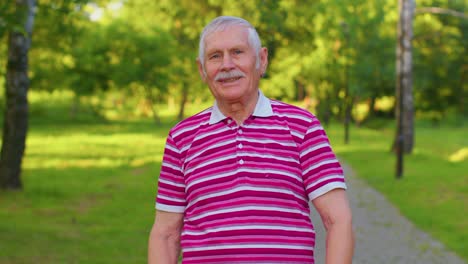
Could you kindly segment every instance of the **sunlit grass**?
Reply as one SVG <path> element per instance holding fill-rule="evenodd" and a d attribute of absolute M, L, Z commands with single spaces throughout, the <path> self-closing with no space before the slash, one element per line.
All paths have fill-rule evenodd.
<path fill-rule="evenodd" d="M 78 132 L 53 136 L 45 136 L 30 137 L 27 142 L 28 148 L 26 153 L 24 169 L 67 168 L 110 168 L 131 165 L 136 166 L 140 166 L 146 163 L 159 162 L 161 158 L 161 154 L 157 152 L 165 141 L 164 137 L 159 137 L 154 135 L 148 134 L 126 133 L 110 135 L 96 134 L 88 131 L 88 133 Z M 63 153 L 68 153 L 67 158 L 63 158 Z M 133 144 L 131 148 L 127 147 L 129 143 Z"/>
<path fill-rule="evenodd" d="M 468 148 L 466 147 L 462 147 L 449 156 L 449 161 L 456 163 L 458 162 L 462 162 L 466 160 L 468 160 Z"/>

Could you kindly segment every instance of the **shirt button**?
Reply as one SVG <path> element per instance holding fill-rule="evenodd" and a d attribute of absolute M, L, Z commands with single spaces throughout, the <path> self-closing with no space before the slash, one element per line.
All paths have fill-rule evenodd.
<path fill-rule="evenodd" d="M 231 124 L 232 122 L 231 118 L 230 120 L 229 118 L 227 121 L 228 124 Z"/>
<path fill-rule="evenodd" d="M 243 134 L 243 132 L 240 128 L 238 131 L 239 134 Z"/>
<path fill-rule="evenodd" d="M 243 165 L 244 163 L 243 159 L 242 158 L 239 162 L 240 165 Z"/>
<path fill-rule="evenodd" d="M 243 148 L 243 146 L 241 142 L 239 145 L 238 143 L 238 148 L 241 149 Z"/>

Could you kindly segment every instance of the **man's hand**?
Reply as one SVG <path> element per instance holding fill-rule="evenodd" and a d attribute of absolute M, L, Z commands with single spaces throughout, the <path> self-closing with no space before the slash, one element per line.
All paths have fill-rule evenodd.
<path fill-rule="evenodd" d="M 316 198 L 312 202 L 320 215 L 325 228 L 327 232 L 326 251 L 326 264 L 351 264 L 352 262 L 354 247 L 354 235 L 352 227 L 352 216 L 345 190 L 343 189 L 335 189 Z"/>
<path fill-rule="evenodd" d="M 155 221 L 152 228 L 149 239 L 148 254 L 148 264 L 177 264 L 180 253 L 180 238 L 183 225 L 183 213 L 174 213 L 161 211 L 157 210 L 155 218 Z"/>

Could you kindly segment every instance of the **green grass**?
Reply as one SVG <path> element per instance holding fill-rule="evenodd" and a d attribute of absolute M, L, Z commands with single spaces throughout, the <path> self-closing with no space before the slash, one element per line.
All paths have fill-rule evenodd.
<path fill-rule="evenodd" d="M 154 218 L 154 202 L 158 174 L 165 136 L 170 124 L 165 124 L 159 127 L 150 121 L 120 122 L 101 124 L 35 124 L 30 128 L 23 168 L 24 192 L 0 192 L 0 263 L 144 263 L 146 259 L 147 237 Z"/>
<path fill-rule="evenodd" d="M 121 119 L 104 119 L 103 116 L 117 116 L 113 112 L 109 114 L 107 110 L 98 115 L 89 110 L 89 105 L 83 104 L 77 116 L 72 117 L 69 113 L 73 96 L 67 93 L 45 94 L 32 92 L 30 100 L 31 105 L 26 152 L 23 161 L 22 179 L 24 187 L 22 191 L 0 191 L 0 263 L 145 263 L 147 254 L 147 240 L 154 218 L 154 204 L 157 187 L 157 182 L 165 141 L 169 128 L 175 124 L 174 117 L 175 107 L 159 106 L 158 109 L 162 123 L 158 125 L 150 119 L 140 119 L 131 113 L 120 111 Z M 198 112 L 205 104 L 188 104 L 186 111 L 188 115 Z M 141 106 L 132 105 L 136 110 Z"/>
<path fill-rule="evenodd" d="M 341 158 L 353 168 L 359 177 L 364 179 L 373 187 L 382 193 L 395 205 L 400 209 L 401 213 L 422 229 L 441 241 L 449 248 L 457 253 L 464 259 L 468 261 L 468 220 L 466 216 L 468 208 L 468 160 L 466 154 L 468 150 L 468 127 L 461 127 L 443 126 L 435 127 L 419 124 L 415 130 L 416 136 L 414 154 L 405 156 L 403 179 L 395 180 L 395 155 L 389 151 L 395 131 L 391 128 L 386 128 L 379 130 L 374 130 L 363 128 L 352 128 L 350 144 L 344 146 L 341 126 L 333 125 L 327 129 L 335 150 Z"/>
<path fill-rule="evenodd" d="M 23 167 L 24 190 L 20 192 L 0 192 L 0 263 L 146 263 L 147 238 L 154 218 L 154 202 L 157 180 L 167 130 L 174 124 L 169 114 L 162 115 L 164 123 L 158 126 L 148 120 L 120 121 L 106 121 L 94 118 L 66 119 L 64 114 L 41 116 L 36 113 L 32 115 Z M 416 143 L 415 154 L 406 158 L 404 179 L 398 181 L 394 179 L 394 156 L 389 151 L 394 130 L 383 127 L 380 131 L 362 128 L 351 130 L 351 145 L 342 145 L 342 126 L 333 125 L 327 129 L 336 152 L 356 170 L 357 174 L 383 193 L 412 221 L 468 260 L 467 242 L 468 230 L 466 214 L 468 188 L 467 161 L 451 162 L 447 159 L 458 150 L 468 146 L 466 127 L 439 127 L 417 126 L 416 131 Z M 189 109 L 191 114 L 197 109 Z"/>

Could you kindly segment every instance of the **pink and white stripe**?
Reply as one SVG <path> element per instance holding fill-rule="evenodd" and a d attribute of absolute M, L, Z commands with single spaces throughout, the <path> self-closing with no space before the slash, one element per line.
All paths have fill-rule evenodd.
<path fill-rule="evenodd" d="M 159 180 L 156 208 L 163 211 L 184 213 L 184 226 L 182 236 L 183 263 L 314 263 L 313 254 L 315 239 L 314 229 L 309 217 L 310 211 L 309 204 L 311 200 L 335 188 L 346 188 L 342 169 L 331 148 L 327 137 L 318 120 L 307 111 L 284 103 L 267 99 L 261 94 L 255 113 L 239 127 L 229 118 L 214 121 L 209 119 L 213 111 L 219 111 L 215 106 L 185 120 L 174 127 L 168 137 Z"/>

